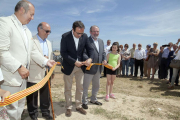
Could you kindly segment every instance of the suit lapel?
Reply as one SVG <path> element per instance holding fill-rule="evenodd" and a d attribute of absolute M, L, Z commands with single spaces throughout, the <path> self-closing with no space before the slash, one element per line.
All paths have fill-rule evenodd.
<path fill-rule="evenodd" d="M 34 38 L 34 41 L 38 49 L 43 56 L 43 52 L 42 49 L 40 45 L 40 43 L 37 37 L 37 34 Z"/>
<path fill-rule="evenodd" d="M 72 45 L 75 51 L 77 51 L 76 48 L 75 41 L 72 34 L 73 34 L 71 30 L 70 35 L 70 42 L 68 43 L 72 44 L 74 45 Z"/>
<path fill-rule="evenodd" d="M 19 32 L 21 36 L 26 49 L 27 52 L 28 50 L 26 46 L 25 38 L 24 37 L 24 32 L 23 34 L 22 29 L 19 25 L 18 22 L 15 17 L 15 16 L 12 15 L 12 20 Z"/>
<path fill-rule="evenodd" d="M 92 43 L 92 45 L 97 52 L 98 52 L 98 51 L 95 45 L 94 41 L 91 37 L 90 35 L 90 39 Z"/>

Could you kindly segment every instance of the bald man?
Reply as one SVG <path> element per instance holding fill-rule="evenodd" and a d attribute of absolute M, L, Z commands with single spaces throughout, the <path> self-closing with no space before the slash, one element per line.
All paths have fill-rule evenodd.
<path fill-rule="evenodd" d="M 134 77 L 137 77 L 138 72 L 138 68 L 140 65 L 140 72 L 141 72 L 140 76 L 142 79 L 143 75 L 143 70 L 144 60 L 146 56 L 145 51 L 142 47 L 142 44 L 138 44 L 138 49 L 136 49 L 134 54 L 135 64 L 135 72 Z"/>
<path fill-rule="evenodd" d="M 35 8 L 34 8 L 33 4 L 28 1 L 24 0 L 21 0 L 16 4 L 14 13 L 10 16 L 6 17 L 0 17 L 0 59 L 1 63 L 0 67 L 2 70 L 3 75 L 4 79 L 3 83 L 1 85 L 1 89 L 8 91 L 10 91 L 12 95 L 13 94 L 22 90 L 26 89 L 26 85 L 27 79 L 29 75 L 29 69 L 30 61 L 31 59 L 36 62 L 39 66 L 44 67 L 47 65 L 51 67 L 55 64 L 55 61 L 51 60 L 49 60 L 42 55 L 41 55 L 39 51 L 35 49 L 35 47 L 34 43 L 32 39 L 32 35 L 30 31 L 26 25 L 27 24 L 32 20 L 34 19 Z M 10 118 L 10 120 L 21 120 L 21 116 L 24 109 L 25 102 L 25 98 L 22 98 L 22 99 L 11 104 L 7 106 L 6 106 L 8 114 Z"/>
<path fill-rule="evenodd" d="M 52 52 L 52 46 L 50 41 L 46 39 L 51 32 L 51 28 L 49 24 L 45 22 L 43 22 L 39 24 L 37 28 L 38 32 L 37 35 L 33 36 L 33 40 L 35 47 L 45 58 L 49 59 L 53 59 Z M 53 118 L 50 115 L 49 106 L 50 108 L 50 99 L 49 94 L 48 83 L 47 83 L 39 90 L 40 102 L 40 107 L 42 115 L 45 119 L 51 120 Z M 27 88 L 32 86 L 34 85 L 44 78 L 45 74 L 46 76 L 45 70 L 49 68 L 43 68 L 36 63 L 32 60 L 31 59 L 30 66 L 30 71 L 29 69 L 30 74 L 27 83 Z M 31 94 L 32 95 L 27 96 L 27 108 L 30 116 L 32 120 L 36 120 L 38 116 L 38 91 L 35 92 Z M 52 75 L 52 77 L 53 79 L 54 75 Z"/>

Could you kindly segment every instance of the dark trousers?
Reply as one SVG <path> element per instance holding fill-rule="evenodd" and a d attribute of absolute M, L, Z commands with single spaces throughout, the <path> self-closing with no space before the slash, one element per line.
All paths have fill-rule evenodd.
<path fill-rule="evenodd" d="M 163 58 L 162 57 L 160 68 L 160 79 L 166 79 L 168 74 L 168 65 L 167 67 L 168 62 L 167 59 Z"/>
<path fill-rule="evenodd" d="M 39 94 L 40 100 L 40 107 L 42 114 L 50 114 L 49 108 L 50 106 L 50 98 L 49 93 L 48 82 L 39 90 L 40 96 Z M 26 97 L 27 101 L 27 107 L 29 114 L 31 118 L 37 118 L 38 116 L 38 91 L 35 92 L 30 95 Z M 32 86 L 36 84 L 36 83 L 27 82 L 27 88 Z"/>
<path fill-rule="evenodd" d="M 104 67 L 104 77 L 106 77 L 106 67 Z"/>
<path fill-rule="evenodd" d="M 173 68 L 170 68 L 170 77 L 169 77 L 169 82 L 171 82 L 172 76 L 173 75 Z M 175 82 L 177 84 L 179 83 L 179 74 L 177 75 Z M 179 72 L 178 72 L 179 73 Z"/>
<path fill-rule="evenodd" d="M 135 75 L 133 76 L 137 76 L 138 72 L 138 68 L 140 65 L 140 69 L 141 75 L 139 76 L 143 76 L 143 72 L 144 60 L 143 59 L 139 60 L 135 59 Z"/>

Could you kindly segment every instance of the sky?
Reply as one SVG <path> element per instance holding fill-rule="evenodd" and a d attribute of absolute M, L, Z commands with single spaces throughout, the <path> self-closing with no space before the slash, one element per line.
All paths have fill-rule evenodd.
<path fill-rule="evenodd" d="M 163 44 L 167 44 L 170 42 L 176 43 L 180 35 L 180 0 L 28 0 L 33 3 L 35 7 L 35 14 L 34 19 L 27 26 L 31 31 L 33 35 L 37 34 L 37 27 L 40 22 L 46 22 L 50 24 L 52 33 L 47 38 L 52 42 L 53 46 L 53 50 L 60 50 L 60 43 L 62 34 L 71 30 L 73 22 L 77 20 L 81 20 L 85 26 L 85 32 L 88 36 L 90 35 L 89 30 L 92 25 L 96 25 L 100 28 L 100 32 L 99 36 L 104 42 L 105 45 L 109 38 L 112 42 L 118 42 L 123 45 L 127 43 L 131 49 L 133 43 L 139 44 L 140 42 L 145 50 L 146 45 L 148 44 L 152 45 L 156 41 L 159 45 L 158 47 Z M 19 0 L 0 0 L 0 16 L 9 16 L 13 14 L 15 6 Z"/>

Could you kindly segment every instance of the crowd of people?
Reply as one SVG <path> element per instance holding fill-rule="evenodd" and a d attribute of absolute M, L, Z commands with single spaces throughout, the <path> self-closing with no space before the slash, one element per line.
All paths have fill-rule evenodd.
<path fill-rule="evenodd" d="M 169 71 L 169 79 L 166 84 L 169 84 L 169 90 L 179 83 L 179 69 L 169 67 L 172 60 L 180 60 L 180 46 L 178 46 L 180 39 L 174 44 L 170 42 L 168 45 L 162 45 L 158 50 L 158 43 L 153 43 L 153 47 L 149 43 L 146 47 L 146 50 L 142 48 L 142 44 L 138 44 L 138 48 L 136 48 L 136 44 L 134 43 L 129 51 L 129 44 L 121 45 L 117 42 L 111 44 L 111 40 L 107 40 L 107 45 L 104 45 L 103 40 L 99 38 L 100 28 L 96 25 L 92 25 L 89 30 L 90 34 L 89 38 L 85 32 L 84 34 L 85 25 L 80 21 L 75 21 L 72 26 L 72 30 L 65 33 L 62 36 L 60 44 L 60 52 L 63 59 L 61 69 L 63 73 L 64 85 L 65 107 L 66 108 L 65 115 L 69 118 L 72 114 L 72 91 L 73 77 L 75 77 L 76 84 L 75 101 L 76 111 L 86 116 L 87 112 L 83 109 L 88 109 L 88 89 L 91 82 L 92 82 L 92 94 L 90 98 L 90 104 L 101 105 L 103 104 L 97 100 L 97 94 L 99 90 L 101 74 L 104 70 L 104 76 L 107 77 L 106 92 L 105 101 L 109 102 L 109 98 L 115 99 L 117 97 L 113 93 L 113 84 L 116 77 L 126 77 L 124 76 L 138 77 L 138 72 L 140 67 L 140 78 L 146 77 L 153 80 L 156 72 L 158 72 L 158 79 L 168 79 L 168 69 Z M 15 7 L 15 12 L 13 15 L 6 17 L 0 17 L 0 69 L 0 77 L 1 85 L 0 94 L 3 102 L 4 98 L 34 85 L 44 78 L 46 72 L 56 63 L 52 58 L 52 51 L 51 42 L 47 38 L 51 32 L 51 28 L 49 24 L 45 22 L 41 22 L 37 27 L 37 34 L 32 37 L 31 31 L 26 26 L 34 17 L 35 8 L 33 4 L 26 0 L 20 0 Z M 25 104 L 25 98 L 4 107 L 0 107 L 0 119 L 5 120 L 11 119 L 12 120 L 21 120 L 21 116 L 23 112 Z M 50 105 L 48 85 L 47 83 L 39 90 L 40 102 L 40 106 L 42 117 L 48 120 L 53 120 L 49 109 Z M 37 91 L 26 97 L 27 101 L 27 107 L 29 115 L 32 120 L 37 120 L 38 116 L 38 91 Z M 90 70 L 86 70 L 86 67 L 91 65 L 91 63 L 100 63 L 103 65 L 93 65 Z M 111 69 L 102 66 L 107 64 L 113 68 Z M 54 79 L 54 74 L 52 74 L 51 79 Z M 130 67 L 130 73 L 128 72 Z"/>
<path fill-rule="evenodd" d="M 150 44 L 146 45 L 146 49 L 144 49 L 142 48 L 142 44 L 138 44 L 138 48 L 136 50 L 136 45 L 135 43 L 133 44 L 131 49 L 129 51 L 129 45 L 127 44 L 124 45 L 124 49 L 123 50 L 123 45 L 119 45 L 119 52 L 118 52 L 122 59 L 121 60 L 120 66 L 117 70 L 116 75 L 118 77 L 124 77 L 125 75 L 128 76 L 137 77 L 139 66 L 140 68 L 140 78 L 147 77 L 147 79 L 152 79 L 153 81 L 155 73 L 157 72 L 158 76 L 158 79 L 163 79 L 168 80 L 167 83 L 168 84 L 172 84 L 168 87 L 170 88 L 174 88 L 174 85 L 178 86 L 179 80 L 179 70 L 176 68 L 172 68 L 171 69 L 170 64 L 173 59 L 178 60 L 179 60 L 179 56 L 180 54 L 179 49 L 180 51 L 180 45 L 178 48 L 178 45 L 180 41 L 180 39 L 178 39 L 177 43 L 174 43 L 174 44 L 171 42 L 166 45 L 161 45 L 158 50 L 158 44 L 157 42 L 153 43 L 153 44 L 152 48 Z M 106 53 L 107 54 L 112 51 L 110 50 L 111 46 L 111 42 L 109 39 L 107 42 L 107 45 L 105 45 L 105 49 Z M 104 77 L 106 77 L 106 69 L 104 69 Z M 130 75 L 128 72 L 130 67 Z M 169 74 L 169 79 L 168 76 L 168 72 Z M 135 67 L 135 71 L 134 69 Z M 169 69 L 169 73 L 168 71 Z M 175 81 L 175 85 L 174 84 Z"/>

